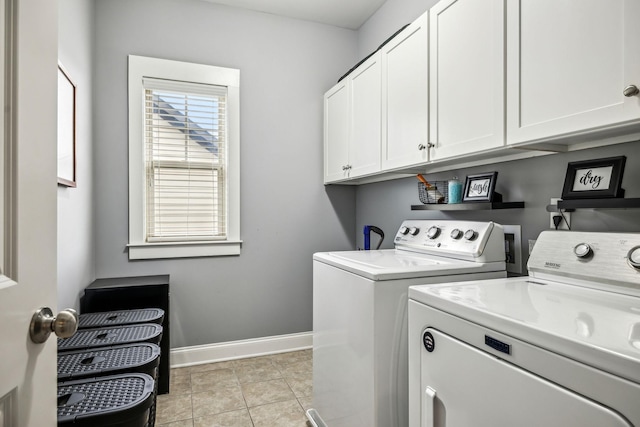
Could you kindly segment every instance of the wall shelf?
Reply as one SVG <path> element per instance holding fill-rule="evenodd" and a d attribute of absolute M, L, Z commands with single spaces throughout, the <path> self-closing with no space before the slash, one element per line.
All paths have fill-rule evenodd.
<path fill-rule="evenodd" d="M 617 209 L 640 208 L 640 198 L 610 198 L 608 199 L 586 199 L 564 200 L 558 201 L 558 209 Z"/>
<path fill-rule="evenodd" d="M 452 211 L 488 210 L 507 209 L 517 209 L 524 208 L 524 202 L 479 202 L 475 203 L 442 204 L 430 204 L 412 205 L 410 210 L 429 210 Z"/>

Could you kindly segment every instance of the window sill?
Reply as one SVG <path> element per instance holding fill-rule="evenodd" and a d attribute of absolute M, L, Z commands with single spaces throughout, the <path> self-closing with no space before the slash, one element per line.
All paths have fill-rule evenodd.
<path fill-rule="evenodd" d="M 241 240 L 235 241 L 213 242 L 179 242 L 131 244 L 127 245 L 129 254 L 129 260 L 160 259 L 179 258 L 202 257 L 231 256 L 235 256 L 240 255 L 242 242 Z"/>

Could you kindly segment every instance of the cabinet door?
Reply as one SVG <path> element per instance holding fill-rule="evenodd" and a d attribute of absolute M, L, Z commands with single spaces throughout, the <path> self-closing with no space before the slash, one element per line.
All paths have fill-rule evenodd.
<path fill-rule="evenodd" d="M 425 13 L 384 46 L 381 50 L 382 78 L 382 152 L 381 165 L 383 170 L 423 163 L 428 161 L 428 110 L 429 106 L 428 79 L 428 13 Z"/>
<path fill-rule="evenodd" d="M 347 178 L 348 174 L 347 166 L 348 162 L 349 128 L 349 96 L 346 78 L 325 93 L 324 100 L 324 182 L 327 183 Z"/>
<path fill-rule="evenodd" d="M 349 154 L 349 174 L 351 178 L 380 171 L 381 131 L 381 74 L 380 55 L 378 51 L 356 69 L 347 77 L 350 88 L 350 127 Z"/>
<path fill-rule="evenodd" d="M 504 99 L 504 67 L 505 23 L 504 14 L 505 0 L 476 1 L 472 0 L 442 0 L 430 10 L 430 139 L 435 146 L 431 149 L 431 160 L 463 155 L 504 145 L 505 104 Z"/>
<path fill-rule="evenodd" d="M 507 140 L 511 143 L 550 139 L 562 135 L 570 136 L 577 133 L 638 120 L 640 116 L 640 98 L 636 96 L 625 97 L 622 90 L 629 85 L 640 87 L 640 27 L 637 22 L 640 17 L 640 3 L 636 0 L 517 0 L 509 3 L 508 16 L 509 34 L 507 74 L 508 111 Z"/>

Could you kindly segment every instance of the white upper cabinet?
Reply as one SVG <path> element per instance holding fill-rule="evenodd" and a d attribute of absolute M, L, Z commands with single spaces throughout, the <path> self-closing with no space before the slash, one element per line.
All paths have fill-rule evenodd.
<path fill-rule="evenodd" d="M 640 130 L 640 0 L 442 0 L 385 44 L 325 95 L 325 183 L 342 181 L 365 182 L 414 172 L 422 167 L 444 170 L 455 165 L 491 163 L 501 156 L 512 159 L 537 155 L 533 150 L 564 151 L 635 140 Z"/>
<path fill-rule="evenodd" d="M 640 98 L 630 86 L 640 86 L 640 2 L 635 0 L 514 0 L 508 4 L 507 85 L 508 100 L 507 123 L 507 140 L 513 144 L 534 141 L 548 141 L 616 127 L 624 127 L 634 121 L 640 122 Z M 627 87 L 627 96 L 623 94 Z"/>
<path fill-rule="evenodd" d="M 380 82 L 381 76 L 380 55 L 377 51 L 324 95 L 324 182 L 329 183 L 350 179 L 380 171 L 381 117 L 381 89 Z"/>
<path fill-rule="evenodd" d="M 329 182 L 341 180 L 348 177 L 348 171 L 347 167 L 348 163 L 349 137 L 349 96 L 346 80 L 343 80 L 324 94 L 324 181 Z"/>
<path fill-rule="evenodd" d="M 376 52 L 351 73 L 347 77 L 351 103 L 350 114 L 349 170 L 349 177 L 351 178 L 380 171 L 381 117 L 381 76 L 380 53 Z"/>
<path fill-rule="evenodd" d="M 382 150 L 381 165 L 384 170 L 424 163 L 428 160 L 428 118 L 429 114 L 428 87 L 428 13 L 425 13 L 381 48 L 382 80 Z"/>
<path fill-rule="evenodd" d="M 505 0 L 442 0 L 430 9 L 430 52 L 429 74 L 430 82 L 430 141 L 433 146 L 430 150 L 430 161 L 459 156 L 504 146 L 505 108 L 504 104 L 505 90 Z"/>

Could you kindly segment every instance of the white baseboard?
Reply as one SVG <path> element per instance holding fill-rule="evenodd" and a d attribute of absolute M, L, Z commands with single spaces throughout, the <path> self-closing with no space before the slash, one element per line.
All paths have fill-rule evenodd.
<path fill-rule="evenodd" d="M 312 332 L 301 333 L 284 335 L 204 345 L 178 348 L 172 349 L 170 353 L 170 365 L 173 368 L 238 359 L 302 350 L 312 348 Z"/>

